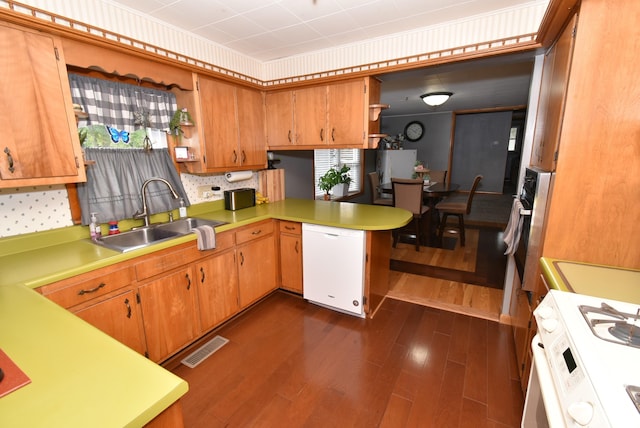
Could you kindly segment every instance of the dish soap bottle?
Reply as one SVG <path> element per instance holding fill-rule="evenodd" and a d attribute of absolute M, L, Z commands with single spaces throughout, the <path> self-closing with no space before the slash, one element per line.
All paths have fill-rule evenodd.
<path fill-rule="evenodd" d="M 89 226 L 90 234 L 90 236 L 92 240 L 96 240 L 100 238 L 101 236 L 101 226 L 99 222 L 97 220 L 97 213 L 93 212 L 95 213 L 91 213 L 91 222 Z"/>
<path fill-rule="evenodd" d="M 180 205 L 179 210 L 179 217 L 182 218 L 186 218 L 187 216 L 187 209 L 183 198 L 181 198 L 179 202 Z"/>

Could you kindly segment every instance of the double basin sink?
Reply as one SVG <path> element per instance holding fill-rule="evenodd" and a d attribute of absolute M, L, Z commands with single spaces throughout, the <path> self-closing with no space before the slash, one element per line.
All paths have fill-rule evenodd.
<path fill-rule="evenodd" d="M 206 225 L 214 227 L 225 224 L 227 222 L 191 217 L 170 222 L 154 224 L 138 228 L 125 232 L 113 235 L 104 236 L 94 241 L 96 244 L 121 252 L 126 252 L 142 248 L 192 233 L 194 228 Z"/>

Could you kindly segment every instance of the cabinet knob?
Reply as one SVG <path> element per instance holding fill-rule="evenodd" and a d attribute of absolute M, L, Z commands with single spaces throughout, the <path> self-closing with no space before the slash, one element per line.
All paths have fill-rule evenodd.
<path fill-rule="evenodd" d="M 191 284 L 191 280 L 189 275 L 188 272 L 185 276 L 187 280 L 187 290 L 190 290 Z"/>
<path fill-rule="evenodd" d="M 127 309 L 127 313 L 126 317 L 129 318 L 131 318 L 132 314 L 132 309 L 129 303 L 129 299 L 125 299 L 124 303 Z"/>
<path fill-rule="evenodd" d="M 9 166 L 8 170 L 12 173 L 15 171 L 14 164 L 14 162 L 10 151 L 8 147 L 5 147 L 4 152 L 7 156 L 7 158 Z"/>

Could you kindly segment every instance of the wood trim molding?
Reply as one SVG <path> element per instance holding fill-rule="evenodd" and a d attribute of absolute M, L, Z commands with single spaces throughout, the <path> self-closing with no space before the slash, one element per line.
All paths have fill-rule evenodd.
<path fill-rule="evenodd" d="M 549 48 L 553 42 L 557 39 L 563 29 L 570 18 L 578 9 L 581 0 L 551 0 L 548 6 L 538 31 L 536 41 L 545 49 Z"/>
<path fill-rule="evenodd" d="M 265 81 L 230 70 L 156 46 L 78 21 L 11 0 L 4 0 L 9 8 L 0 9 L 0 19 L 13 23 L 57 35 L 68 40 L 82 43 L 88 46 L 100 47 L 135 57 L 158 62 L 256 89 L 267 90 L 301 86 L 392 72 L 497 55 L 537 49 L 541 46 L 536 40 L 536 32 L 517 36 L 404 57 L 320 72 Z M 101 67 L 103 71 L 108 71 L 106 67 Z"/>

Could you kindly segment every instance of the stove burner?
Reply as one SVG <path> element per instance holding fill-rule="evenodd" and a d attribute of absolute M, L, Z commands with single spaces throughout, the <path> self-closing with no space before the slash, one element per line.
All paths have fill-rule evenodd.
<path fill-rule="evenodd" d="M 640 387 L 635 386 L 631 385 L 627 385 L 629 386 L 626 386 L 626 390 L 633 402 L 635 406 L 639 413 L 640 413 Z"/>
<path fill-rule="evenodd" d="M 640 348 L 640 321 L 637 314 L 622 313 L 608 305 L 603 303 L 601 307 L 590 306 L 586 305 L 579 305 L 579 309 L 594 335 L 600 339 L 614 343 L 633 347 Z"/>
<path fill-rule="evenodd" d="M 615 322 L 614 325 L 609 327 L 608 330 L 612 335 L 620 340 L 633 346 L 640 346 L 640 329 L 635 327 L 635 325 L 624 322 Z"/>

